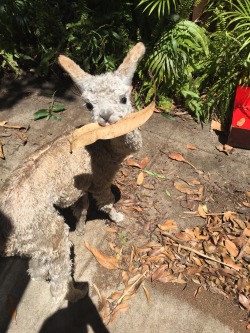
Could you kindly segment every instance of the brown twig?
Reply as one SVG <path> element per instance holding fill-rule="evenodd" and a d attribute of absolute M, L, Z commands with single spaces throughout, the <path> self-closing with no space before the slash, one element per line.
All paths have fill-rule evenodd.
<path fill-rule="evenodd" d="M 209 260 L 211 260 L 220 264 L 231 268 L 237 271 L 241 270 L 238 268 L 236 268 L 231 265 L 221 261 L 214 258 L 212 258 L 192 248 L 179 244 L 172 244 L 175 246 L 186 250 L 194 253 Z"/>

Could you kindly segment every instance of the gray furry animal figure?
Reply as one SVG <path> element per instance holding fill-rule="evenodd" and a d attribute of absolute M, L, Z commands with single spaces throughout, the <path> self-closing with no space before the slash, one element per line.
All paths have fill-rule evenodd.
<path fill-rule="evenodd" d="M 84 231 L 86 212 L 88 205 L 88 192 L 90 192 L 96 201 L 99 209 L 107 213 L 112 221 L 121 222 L 124 216 L 113 208 L 114 198 L 110 188 L 115 175 L 119 168 L 120 164 L 127 155 L 140 149 L 142 142 L 140 132 L 136 130 L 123 136 L 110 140 L 100 140 L 86 147 L 70 153 L 69 138 L 70 134 L 66 134 L 44 146 L 29 157 L 26 162 L 13 172 L 8 180 L 4 184 L 0 194 L 0 256 L 12 256 L 17 255 L 30 257 L 29 274 L 34 279 L 42 278 L 50 280 L 50 291 L 55 300 L 60 301 L 65 298 L 74 301 L 84 296 L 82 291 L 74 288 L 71 279 L 71 270 L 69 229 L 55 207 L 68 207 L 74 205 L 74 213 L 79 221 L 75 230 L 81 235 Z M 94 76 L 89 75 L 71 60 L 64 56 L 59 56 L 59 62 L 69 74 L 81 90 L 83 101 L 92 114 L 93 120 L 103 126 L 114 123 L 133 111 L 130 99 L 132 78 L 138 63 L 145 51 L 143 43 L 138 43 L 130 51 L 123 62 L 115 72 Z M 67 59 L 67 66 L 63 63 Z"/>

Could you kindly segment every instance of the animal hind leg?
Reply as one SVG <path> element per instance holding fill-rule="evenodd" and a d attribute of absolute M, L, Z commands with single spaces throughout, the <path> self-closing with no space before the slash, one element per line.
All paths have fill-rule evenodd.
<path fill-rule="evenodd" d="M 49 276 L 49 266 L 46 260 L 43 260 L 31 258 L 29 262 L 29 267 L 28 272 L 32 279 L 32 280 L 36 280 L 47 279 Z"/>
<path fill-rule="evenodd" d="M 76 234 L 79 235 L 79 236 L 84 234 L 85 230 L 86 221 L 87 211 L 89 206 L 89 202 L 88 195 L 86 192 L 82 197 L 80 197 L 73 207 L 73 213 L 77 220 L 76 225 Z"/>

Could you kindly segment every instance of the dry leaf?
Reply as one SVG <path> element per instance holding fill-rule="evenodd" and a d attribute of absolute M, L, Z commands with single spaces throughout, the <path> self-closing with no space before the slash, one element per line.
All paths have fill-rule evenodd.
<path fill-rule="evenodd" d="M 190 275 L 200 275 L 201 269 L 201 267 L 191 267 L 187 270 L 187 274 Z"/>
<path fill-rule="evenodd" d="M 128 133 L 134 130 L 142 125 L 150 118 L 154 111 L 155 103 L 151 102 L 146 108 L 137 112 L 133 112 L 127 115 L 122 119 L 118 121 L 114 124 L 107 126 L 101 126 L 97 123 L 91 123 L 87 125 L 75 130 L 72 134 L 70 141 L 72 150 L 91 144 L 95 142 L 99 139 L 103 139 L 103 140 L 115 138 Z"/>
<path fill-rule="evenodd" d="M 132 166 L 140 168 L 139 162 L 138 164 L 136 161 L 132 160 L 127 160 L 126 163 L 128 166 Z"/>
<path fill-rule="evenodd" d="M 235 264 L 233 260 L 228 256 L 226 256 L 223 258 L 223 262 L 229 265 L 237 270 L 239 270 L 243 267 L 242 266 L 241 264 Z"/>
<path fill-rule="evenodd" d="M 211 127 L 210 125 L 211 130 L 221 131 L 221 123 L 219 121 L 213 120 L 211 122 Z"/>
<path fill-rule="evenodd" d="M 161 276 L 156 280 L 162 283 L 168 283 L 174 280 L 174 275 L 171 274 L 167 272 L 164 272 L 162 276 Z M 176 281 L 174 282 L 179 282 L 177 281 Z"/>
<path fill-rule="evenodd" d="M 152 281 L 159 280 L 159 279 L 164 273 L 166 268 L 167 270 L 168 266 L 169 265 L 164 264 L 166 265 L 161 265 L 160 267 L 156 269 L 152 275 L 151 279 Z"/>
<path fill-rule="evenodd" d="M 192 186 L 199 185 L 202 183 L 198 180 L 194 179 L 195 180 L 188 181 L 187 183 Z"/>
<path fill-rule="evenodd" d="M 250 191 L 247 191 L 245 192 L 246 196 L 250 198 Z"/>
<path fill-rule="evenodd" d="M 122 253 L 121 252 L 121 249 L 117 247 L 117 245 L 115 243 L 109 242 L 109 245 L 112 250 L 118 254 Z"/>
<path fill-rule="evenodd" d="M 187 144 L 186 147 L 191 150 L 197 150 L 197 147 L 193 145 L 189 144 Z"/>
<path fill-rule="evenodd" d="M 5 159 L 4 153 L 3 150 L 3 144 L 0 140 L 0 157 L 1 159 Z"/>
<path fill-rule="evenodd" d="M 199 215 L 203 218 L 206 218 L 207 216 L 206 212 L 205 212 L 203 207 L 200 203 L 198 207 L 198 211 Z"/>
<path fill-rule="evenodd" d="M 164 231 L 171 230 L 175 230 L 177 229 L 177 225 L 175 221 L 173 220 L 168 220 L 163 224 L 159 224 L 157 225 L 159 229 L 163 230 Z"/>
<path fill-rule="evenodd" d="M 239 300 L 240 304 L 248 310 L 250 310 L 250 304 L 249 300 L 245 295 L 241 294 L 239 296 Z"/>
<path fill-rule="evenodd" d="M 146 189 L 153 190 L 155 190 L 155 187 L 153 186 L 148 185 L 144 185 L 142 186 Z"/>
<path fill-rule="evenodd" d="M 22 141 L 23 145 L 25 145 L 27 143 L 28 139 L 28 137 L 26 133 L 22 132 L 20 132 L 16 131 L 15 133 L 18 138 Z"/>
<path fill-rule="evenodd" d="M 119 304 L 119 305 L 115 307 L 114 311 L 112 313 L 110 320 L 110 322 L 114 321 L 115 318 L 119 312 L 122 313 L 127 311 L 129 306 L 128 305 L 127 303 L 123 303 Z"/>
<path fill-rule="evenodd" d="M 236 257 L 238 255 L 239 251 L 235 244 L 231 241 L 227 239 L 226 241 L 225 239 L 225 244 L 226 248 L 229 253 L 230 254 L 234 257 Z"/>
<path fill-rule="evenodd" d="M 107 255 L 102 252 L 96 248 L 92 247 L 91 247 L 89 243 L 85 241 L 85 243 L 84 241 L 86 247 L 95 257 L 98 262 L 104 267 L 111 270 L 116 269 L 118 269 L 118 259 L 114 257 L 110 256 Z"/>
<path fill-rule="evenodd" d="M 199 190 L 194 188 L 190 188 L 186 185 L 182 183 L 180 183 L 176 181 L 174 183 L 174 187 L 179 191 L 182 193 L 189 194 L 189 195 L 194 194 L 198 194 L 198 192 Z"/>
<path fill-rule="evenodd" d="M 176 153 L 170 153 L 172 154 L 168 154 L 168 157 L 173 160 L 179 161 L 183 161 L 181 162 L 185 161 L 185 160 L 182 154 Z"/>
<path fill-rule="evenodd" d="M 215 148 L 219 151 L 225 153 L 227 155 L 231 154 L 233 150 L 233 147 L 230 146 L 226 144 L 222 145 L 221 143 L 219 146 L 218 144 Z"/>
<path fill-rule="evenodd" d="M 125 285 L 126 285 L 129 279 L 129 275 L 126 271 L 122 271 L 122 278 Z"/>
<path fill-rule="evenodd" d="M 110 298 L 114 300 L 115 300 L 121 297 L 123 294 L 122 292 L 117 292 L 117 291 L 113 293 L 109 298 Z"/>
<path fill-rule="evenodd" d="M 8 121 L 4 121 L 0 122 L 0 127 L 2 127 L 12 129 L 24 129 L 27 127 L 20 125 L 7 125 Z"/>
<path fill-rule="evenodd" d="M 138 212 L 142 212 L 143 210 L 141 207 L 137 206 L 132 206 L 129 208 L 136 210 Z"/>
<path fill-rule="evenodd" d="M 249 228 L 245 228 L 243 231 L 243 235 L 249 237 L 250 237 L 250 229 Z"/>
<path fill-rule="evenodd" d="M 118 231 L 117 228 L 109 227 L 111 228 L 107 228 L 106 231 L 112 233 L 116 233 Z"/>
<path fill-rule="evenodd" d="M 142 286 L 147 299 L 148 305 L 150 302 L 150 296 L 149 292 L 145 286 L 144 285 Z"/>
<path fill-rule="evenodd" d="M 137 178 L 137 185 L 141 185 L 143 183 L 144 179 L 144 173 L 142 172 L 140 172 Z"/>
<path fill-rule="evenodd" d="M 149 162 L 149 159 L 146 155 L 146 157 L 142 159 L 140 163 L 140 167 L 141 169 L 145 169 Z"/>
<path fill-rule="evenodd" d="M 246 120 L 244 117 L 242 118 L 237 122 L 237 126 L 239 127 L 243 126 Z"/>

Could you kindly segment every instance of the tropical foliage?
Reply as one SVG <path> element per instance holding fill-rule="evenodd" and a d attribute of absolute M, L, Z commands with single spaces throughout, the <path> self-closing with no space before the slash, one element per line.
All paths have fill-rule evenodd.
<path fill-rule="evenodd" d="M 120 0 L 14 0 L 2 0 L 0 4 L 0 68 L 5 71 L 11 69 L 18 74 L 21 68 L 26 70 L 33 69 L 37 75 L 46 75 L 55 70 L 57 55 L 63 53 L 70 56 L 90 72 L 98 73 L 115 68 L 129 48 L 140 39 L 147 45 L 147 53 L 139 69 L 135 84 L 135 102 L 138 107 L 150 100 L 157 89 L 157 99 L 159 106 L 169 105 L 169 98 L 188 109 L 198 121 L 208 121 L 213 115 L 225 120 L 230 113 L 235 89 L 238 84 L 249 84 L 250 58 L 250 0 L 131 0 L 127 2 Z"/>

